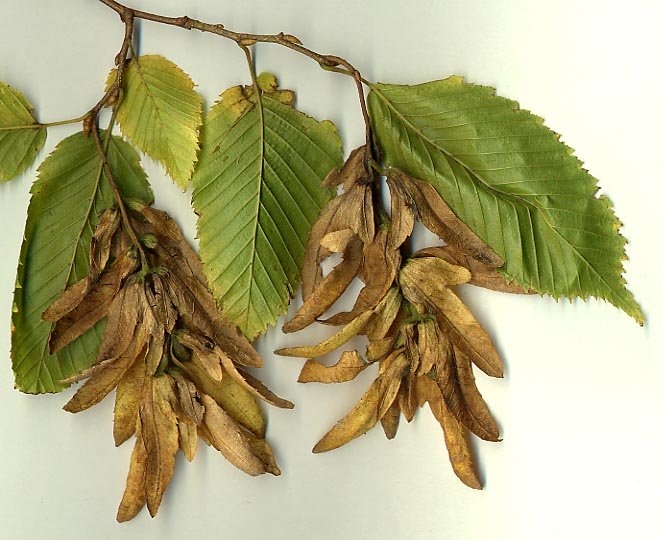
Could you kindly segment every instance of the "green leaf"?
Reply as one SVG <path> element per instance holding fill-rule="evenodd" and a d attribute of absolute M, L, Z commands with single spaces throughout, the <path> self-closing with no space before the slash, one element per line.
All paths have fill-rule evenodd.
<path fill-rule="evenodd" d="M 35 128 L 36 121 L 33 114 L 34 108 L 19 91 L 0 81 L 0 182 L 5 182 L 17 176 L 34 162 L 37 154 L 44 144 L 46 139 L 46 127 Z"/>
<path fill-rule="evenodd" d="M 199 147 L 199 130 L 202 123 L 202 98 L 194 89 L 194 84 L 188 75 L 172 62 L 159 55 L 149 55 L 132 59 L 126 67 L 123 78 L 123 92 L 121 100 L 117 105 L 117 117 L 122 133 L 130 139 L 136 146 L 150 157 L 164 165 L 167 172 L 182 188 L 186 189 L 196 164 Z M 107 87 L 115 80 L 115 69 L 108 78 Z"/>
<path fill-rule="evenodd" d="M 458 216 L 505 260 L 503 271 L 508 280 L 515 280 L 520 286 L 556 297 L 603 298 L 624 311 L 642 325 L 644 317 L 622 278 L 625 240 L 619 233 L 620 224 L 606 195 L 596 196 L 597 181 L 585 171 L 571 149 L 559 141 L 559 136 L 542 124 L 543 120 L 520 108 L 516 102 L 497 96 L 492 88 L 465 83 L 459 76 L 414 86 L 379 84 L 372 85 L 369 101 L 371 119 L 387 164 L 432 184 Z"/>
<path fill-rule="evenodd" d="M 270 74 L 263 74 L 258 78 L 262 96 L 259 100 L 252 88 L 238 86 L 225 91 L 209 113 L 203 129 L 201 157 L 193 179 L 193 204 L 198 216 L 198 233 L 201 255 L 209 283 L 226 319 L 238 325 L 249 339 L 255 338 L 284 313 L 300 281 L 300 268 L 309 231 L 321 208 L 334 195 L 334 191 L 322 187 L 321 182 L 333 167 L 340 165 L 342 158 L 341 143 L 332 122 L 318 122 L 293 108 L 294 93 L 277 89 L 276 78 Z"/>
<path fill-rule="evenodd" d="M 64 289 L 87 275 L 90 240 L 101 213 L 115 202 L 112 191 L 102 171 L 101 162 L 93 139 L 80 132 L 62 141 L 39 168 L 39 176 L 33 186 L 17 275 L 12 323 L 12 358 L 17 388 L 28 393 L 57 392 L 66 387 L 58 382 L 87 368 L 95 358 L 102 334 L 103 322 L 54 355 L 48 354 L 48 339 L 52 324 L 42 321 L 41 314 Z M 108 147 L 108 158 L 124 197 L 138 199 L 150 204 L 153 198 L 145 173 L 140 167 L 138 155 L 128 144 L 117 137 L 113 137 Z"/>

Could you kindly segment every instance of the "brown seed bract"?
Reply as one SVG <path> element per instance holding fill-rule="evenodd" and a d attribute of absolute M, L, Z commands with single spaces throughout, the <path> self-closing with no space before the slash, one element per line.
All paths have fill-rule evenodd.
<path fill-rule="evenodd" d="M 391 219 L 366 215 L 372 209 L 364 193 L 373 186 L 363 181 L 364 151 L 358 148 L 350 157 L 343 168 L 328 176 L 328 185 L 343 184 L 346 191 L 330 203 L 314 227 L 306 250 L 304 304 L 284 329 L 289 332 L 303 329 L 317 319 L 335 303 L 355 276 L 360 276 L 365 284 L 350 311 L 339 313 L 322 322 L 343 326 L 337 333 L 316 345 L 279 349 L 276 354 L 308 358 L 300 373 L 299 382 L 349 382 L 374 361 L 379 365 L 379 374 L 356 405 L 312 448 L 315 453 L 333 450 L 361 436 L 380 422 L 387 438 L 392 439 L 397 434 L 400 416 L 411 422 L 419 409 L 427 403 L 443 430 L 450 461 L 458 478 L 471 488 L 480 489 L 481 483 L 476 473 L 468 439 L 469 431 L 487 441 L 499 441 L 499 428 L 477 388 L 472 369 L 472 362 L 492 377 L 503 376 L 502 362 L 490 338 L 452 288 L 468 282 L 501 290 L 515 291 L 495 269 L 504 262 L 481 239 L 459 220 L 431 186 L 395 170 L 388 171 L 387 178 L 392 204 Z M 401 248 L 412 232 L 415 218 L 447 242 L 447 246 L 420 250 L 411 258 L 402 261 Z M 365 361 L 357 351 L 344 352 L 336 364 L 328 367 L 314 359 L 334 351 L 358 334 L 365 334 L 369 341 Z M 319 264 L 330 253 L 344 251 L 344 260 L 324 279 Z M 363 246 L 361 264 L 347 252 L 359 242 Z M 375 234 L 370 234 L 368 223 L 378 223 Z"/>
<path fill-rule="evenodd" d="M 66 411 L 78 412 L 93 406 L 116 388 L 113 435 L 117 446 L 136 435 L 125 491 L 117 515 L 118 522 L 132 519 L 146 504 L 151 515 L 156 515 L 174 470 L 176 452 L 181 450 L 189 461 L 196 455 L 199 437 L 203 437 L 235 465 L 251 475 L 267 473 L 280 474 L 269 445 L 264 438 L 265 423 L 256 398 L 280 407 L 292 408 L 293 404 L 273 394 L 258 380 L 240 369 L 238 365 L 258 367 L 263 364 L 257 352 L 238 330 L 224 321 L 207 287 L 199 259 L 183 237 L 175 222 L 164 213 L 147 206 L 133 210 L 132 225 L 142 238 L 150 237 L 150 242 L 137 247 L 126 240 L 125 224 L 111 210 L 104 214 L 95 233 L 90 258 L 90 273 L 85 279 L 66 290 L 43 315 L 52 324 L 51 347 L 61 348 L 81 335 L 105 316 L 107 320 L 98 355 L 91 367 L 65 381 L 69 383 L 87 379 L 65 406 Z"/>

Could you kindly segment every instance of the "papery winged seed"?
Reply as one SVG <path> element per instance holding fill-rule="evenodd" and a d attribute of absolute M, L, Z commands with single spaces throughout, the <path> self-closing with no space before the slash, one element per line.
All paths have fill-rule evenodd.
<path fill-rule="evenodd" d="M 179 371 L 172 370 L 170 374 L 175 383 L 177 402 L 184 417 L 195 425 L 201 424 L 203 420 L 204 408 L 200 402 L 200 396 L 194 384 L 183 376 Z"/>
<path fill-rule="evenodd" d="M 469 282 L 471 275 L 469 271 L 462 266 L 451 264 L 441 259 L 434 257 L 421 257 L 409 259 L 400 274 L 401 280 L 405 279 L 407 285 L 414 285 L 425 291 L 437 288 L 457 285 Z"/>
<path fill-rule="evenodd" d="M 352 229 L 348 228 L 326 234 L 320 241 L 320 245 L 332 253 L 341 253 L 345 251 L 348 245 L 353 238 L 356 238 L 356 235 Z"/>
<path fill-rule="evenodd" d="M 398 287 L 392 287 L 379 302 L 374 311 L 374 315 L 364 329 L 365 332 L 371 342 L 383 339 L 388 333 L 397 317 L 401 305 L 402 299 Z"/>
<path fill-rule="evenodd" d="M 420 363 L 416 373 L 418 377 L 429 373 L 439 358 L 446 358 L 448 355 L 448 341 L 444 335 L 440 331 L 436 321 L 429 319 L 418 325 L 418 344 Z"/>
<path fill-rule="evenodd" d="M 412 233 L 415 221 L 415 216 L 410 199 L 401 184 L 388 177 L 387 182 L 389 187 L 391 198 L 391 225 L 388 244 L 391 249 L 398 249 Z"/>
<path fill-rule="evenodd" d="M 344 202 L 347 198 L 347 193 L 344 193 L 332 199 L 322 210 L 317 220 L 312 226 L 307 243 L 304 254 L 301 273 L 302 283 L 302 296 L 305 302 L 323 279 L 320 262 L 329 255 L 329 251 L 321 246 L 321 241 L 324 236 L 330 232 L 343 229 L 344 227 L 333 229 L 332 228 L 336 216 L 342 207 Z"/>
<path fill-rule="evenodd" d="M 437 317 L 437 321 L 444 334 L 448 336 L 452 343 L 470 355 L 473 362 L 488 375 L 498 377 L 503 377 L 503 367 L 502 362 L 490 338 L 486 332 L 459 298 L 449 289 L 436 283 L 434 279 L 426 275 L 423 269 L 428 268 L 432 260 L 443 261 L 430 257 L 418 259 L 411 259 L 405 267 L 401 270 L 399 279 L 403 293 L 410 301 L 424 303 Z"/>
<path fill-rule="evenodd" d="M 354 231 L 364 244 L 369 244 L 374 240 L 375 234 L 375 219 L 373 203 L 373 193 L 371 184 L 356 184 L 351 190 L 347 192 L 348 198 L 342 209 L 343 219 L 338 213 L 336 218 L 339 222 L 339 226 L 344 225 Z"/>
<path fill-rule="evenodd" d="M 172 275 L 167 283 L 171 300 L 176 306 L 186 325 L 211 338 L 238 363 L 251 367 L 262 367 L 262 360 L 250 343 L 237 327 L 228 323 L 221 314 L 212 295 L 209 291 L 200 258 L 184 237 L 176 222 L 166 213 L 150 207 L 143 207 L 141 213 L 148 222 L 149 228 L 145 230 L 145 224 L 136 224 L 146 232 L 154 234 L 160 241 L 155 250 Z"/>
<path fill-rule="evenodd" d="M 243 334 L 234 326 L 229 325 L 223 318 L 205 285 L 201 284 L 191 276 L 183 276 L 186 282 L 173 272 L 162 277 L 171 299 L 177 310 L 179 315 L 186 327 L 211 338 L 237 363 L 250 367 L 262 367 L 262 360 L 257 352 Z M 194 287 L 193 291 L 189 286 Z"/>
<path fill-rule="evenodd" d="M 504 369 L 502 361 L 488 334 L 458 297 L 450 289 L 442 292 L 441 303 L 438 299 L 435 305 L 445 305 L 446 309 L 438 311 L 438 324 L 445 334 L 454 345 L 468 355 L 472 362 L 489 376 L 498 377 L 503 377 Z"/>
<path fill-rule="evenodd" d="M 201 283 L 206 284 L 203 268 L 197 253 L 193 250 L 181 231 L 175 220 L 170 217 L 167 213 L 154 208 L 150 206 L 143 206 L 140 212 L 153 228 L 153 233 L 161 239 L 161 243 L 167 247 L 175 247 L 180 253 L 181 261 L 186 263 L 187 271 L 193 275 Z"/>
<path fill-rule="evenodd" d="M 143 353 L 134 349 L 131 353 L 104 363 L 99 366 L 91 375 L 87 382 L 83 385 L 63 408 L 64 410 L 74 413 L 80 412 L 89 408 L 103 400 L 118 384 L 124 375 L 129 369 L 133 363 Z"/>
<path fill-rule="evenodd" d="M 51 353 L 57 352 L 92 328 L 102 319 L 107 316 L 125 278 L 135 270 L 136 260 L 131 254 L 125 253 L 115 260 L 109 268 L 91 285 L 88 279 L 84 279 L 86 291 L 85 295 L 54 324 L 49 341 L 49 349 Z M 44 314 L 44 318 L 54 315 L 48 309 Z M 61 311 L 63 306 L 59 304 L 54 311 Z M 68 290 L 61 296 L 69 298 Z M 73 288 L 79 288 L 77 283 Z"/>
<path fill-rule="evenodd" d="M 147 451 L 146 451 L 140 428 L 136 428 L 136 439 L 131 458 L 125 489 L 122 500 L 119 506 L 116 518 L 118 522 L 125 522 L 130 520 L 137 515 L 146 503 L 145 486 L 145 477 L 147 458 Z M 139 422 L 136 423 L 140 426 Z"/>
<path fill-rule="evenodd" d="M 235 380 L 238 384 L 246 389 L 250 393 L 268 403 L 277 407 L 282 408 L 290 409 L 294 408 L 294 404 L 289 401 L 279 397 L 269 390 L 266 386 L 246 372 L 238 370 L 233 363 L 231 359 L 224 354 L 220 354 L 221 363 L 227 374 Z"/>
<path fill-rule="evenodd" d="M 202 370 L 214 381 L 222 381 L 224 374 L 221 364 L 221 357 L 225 355 L 215 344 L 203 337 L 187 332 L 180 332 L 177 337 L 180 343 L 188 347 L 192 350 L 192 354 L 191 361 Z"/>
<path fill-rule="evenodd" d="M 408 362 L 406 355 L 401 352 L 394 359 L 386 369 L 379 375 L 378 379 L 380 382 L 379 391 L 380 389 L 380 396 L 378 404 L 377 416 L 380 420 L 387 412 L 397 397 L 401 386 L 405 369 L 407 368 Z"/>
<path fill-rule="evenodd" d="M 139 409 L 143 438 L 147 455 L 145 480 L 146 490 L 146 500 L 149 512 L 152 517 L 156 515 L 164 493 L 172 477 L 174 470 L 176 452 L 179 448 L 179 433 L 177 425 L 177 420 L 168 400 L 164 398 L 163 393 L 168 391 L 169 383 L 165 377 L 154 378 L 148 377 Z"/>
<path fill-rule="evenodd" d="M 334 350 L 344 344 L 361 331 L 373 314 L 373 311 L 366 311 L 357 317 L 335 334 L 317 345 L 311 346 L 293 347 L 278 349 L 274 353 L 283 356 L 288 356 L 308 358 L 321 356 Z"/>
<path fill-rule="evenodd" d="M 480 261 L 494 268 L 501 267 L 505 263 L 491 248 L 464 223 L 460 220 L 432 186 L 426 182 L 415 179 L 396 169 L 391 169 L 388 174 L 393 182 L 398 182 L 407 193 L 416 206 L 419 219 L 423 225 L 437 235 L 448 244 L 455 246 Z"/>
<path fill-rule="evenodd" d="M 323 182 L 323 186 L 328 187 L 333 187 L 342 184 L 345 191 L 349 190 L 360 180 L 367 178 L 366 163 L 366 146 L 364 145 L 353 150 L 348 158 L 340 169 L 332 169 Z"/>
<path fill-rule="evenodd" d="M 139 407 L 146 375 L 144 358 L 137 359 L 120 380 L 117 387 L 114 410 L 114 418 L 113 433 L 115 445 L 119 446 L 131 437 L 134 433 L 139 412 Z"/>
<path fill-rule="evenodd" d="M 395 332 L 393 335 L 380 339 L 370 341 L 366 349 L 366 354 L 368 362 L 376 362 L 389 354 L 393 348 L 398 335 Z"/>
<path fill-rule="evenodd" d="M 482 487 L 475 470 L 470 447 L 467 438 L 466 430 L 446 406 L 439 389 L 432 379 L 427 376 L 417 377 L 417 391 L 420 406 L 427 401 L 433 414 L 442 427 L 451 464 L 456 475 L 465 484 L 475 489 L 481 489 Z"/>
<path fill-rule="evenodd" d="M 313 453 L 319 453 L 329 451 L 337 448 L 347 443 L 364 434 L 374 427 L 378 420 L 377 414 L 378 404 L 380 399 L 379 380 L 376 379 L 350 412 L 333 427 L 313 448 Z"/>
<path fill-rule="evenodd" d="M 86 277 L 66 288 L 59 297 L 55 299 L 51 305 L 43 312 L 42 319 L 53 323 L 58 321 L 77 306 L 85 297 L 88 291 L 89 282 L 89 278 Z"/>
<path fill-rule="evenodd" d="M 129 346 L 134 336 L 136 329 L 144 325 L 139 325 L 140 318 L 138 294 L 141 285 L 137 283 L 129 283 L 120 290 L 110 306 L 101 344 L 97 358 L 96 364 L 107 359 L 120 356 Z"/>
<path fill-rule="evenodd" d="M 409 364 L 410 372 L 416 372 L 420 363 L 417 331 L 415 325 L 411 324 L 403 325 L 400 330 L 405 347 L 405 351 L 408 358 Z"/>
<path fill-rule="evenodd" d="M 177 312 L 168 293 L 161 277 L 157 274 L 150 274 L 151 286 L 146 283 L 145 290 L 149 305 L 155 318 L 159 323 L 167 332 L 171 332 L 176 324 L 177 316 Z"/>
<path fill-rule="evenodd" d="M 398 428 L 400 417 L 400 410 L 399 405 L 397 400 L 395 400 L 387 412 L 380 420 L 383 429 L 386 437 L 390 440 L 396 436 Z"/>
<path fill-rule="evenodd" d="M 90 243 L 89 266 L 89 273 L 90 283 L 94 283 L 98 277 L 104 270 L 111 254 L 112 239 L 116 232 L 120 223 L 120 216 L 117 208 L 111 207 L 104 211 L 95 230 Z"/>
<path fill-rule="evenodd" d="M 385 367 L 381 366 L 382 371 L 366 392 L 349 413 L 334 426 L 313 448 L 314 453 L 329 451 L 339 447 L 364 434 L 375 426 L 380 419 L 386 414 L 397 396 L 402 374 L 407 364 L 407 360 L 401 351 L 395 351 L 384 363 Z"/>
<path fill-rule="evenodd" d="M 191 462 L 194 458 L 197 450 L 198 442 L 198 430 L 196 425 L 184 420 L 179 420 L 177 425 L 179 434 L 179 446 L 187 460 Z"/>
<path fill-rule="evenodd" d="M 374 242 L 364 246 L 364 258 L 363 273 L 365 277 L 366 284 L 361 290 L 351 311 L 338 313 L 323 322 L 334 325 L 346 324 L 364 311 L 375 308 L 392 286 L 397 275 L 401 260 L 400 251 L 388 248 L 388 230 L 384 228 L 377 233 Z"/>
<path fill-rule="evenodd" d="M 369 365 L 361 357 L 357 351 L 346 351 L 341 354 L 339 361 L 334 365 L 329 367 L 319 362 L 312 359 L 307 360 L 300 373 L 298 380 L 301 383 L 315 382 L 322 383 L 337 383 L 351 381 Z"/>
<path fill-rule="evenodd" d="M 413 420 L 416 410 L 417 409 L 412 408 L 408 395 L 407 390 L 407 386 L 402 384 L 399 390 L 396 402 L 398 403 L 399 409 L 408 423 Z"/>
<path fill-rule="evenodd" d="M 244 434 L 248 440 L 254 454 L 263 464 L 265 472 L 277 476 L 281 475 L 281 471 L 278 466 L 272 450 L 270 446 L 264 438 L 259 438 L 248 432 L 244 432 Z"/>
<path fill-rule="evenodd" d="M 217 404 L 215 400 L 203 393 L 201 397 L 205 409 L 204 422 L 211 444 L 218 450 L 234 465 L 248 474 L 254 476 L 265 473 L 265 465 L 255 454 L 247 437 L 243 432 L 240 426 Z"/>
<path fill-rule="evenodd" d="M 161 365 L 166 365 L 167 361 L 165 357 L 169 357 L 168 342 L 167 344 L 166 336 L 160 328 L 155 328 L 149 341 L 148 350 L 146 357 L 146 371 L 148 376 L 155 376 Z"/>
<path fill-rule="evenodd" d="M 514 294 L 532 294 L 534 291 L 526 291 L 519 286 L 514 282 L 508 283 L 501 272 L 475 259 L 452 246 L 435 246 L 421 249 L 414 254 L 414 257 L 437 257 L 449 263 L 467 268 L 470 271 L 471 277 L 469 284 L 496 291 Z"/>
<path fill-rule="evenodd" d="M 241 425 L 259 437 L 264 437 L 265 431 L 265 423 L 260 409 L 254 396 L 236 382 L 229 376 L 224 377 L 220 382 L 212 380 L 205 373 L 190 362 L 178 365 L 202 392 L 210 396 Z"/>
<path fill-rule="evenodd" d="M 300 308 L 295 316 L 283 326 L 283 331 L 287 333 L 300 330 L 308 326 L 319 316 L 332 306 L 359 273 L 363 260 L 361 243 L 356 237 L 347 247 L 345 251 L 343 261 L 338 264 L 321 282 Z"/>
<path fill-rule="evenodd" d="M 471 417 L 473 426 L 479 426 L 482 431 L 487 435 L 486 439 L 492 441 L 499 441 L 499 429 L 476 385 L 470 360 L 462 351 L 455 349 L 454 354 L 455 359 L 459 385 L 466 407 L 469 416 Z M 468 425 L 466 426 L 471 429 L 476 433 L 477 432 Z"/>

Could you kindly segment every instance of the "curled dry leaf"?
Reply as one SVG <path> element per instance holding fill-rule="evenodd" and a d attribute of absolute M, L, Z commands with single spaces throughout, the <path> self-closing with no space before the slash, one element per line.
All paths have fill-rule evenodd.
<path fill-rule="evenodd" d="M 271 449 L 265 439 L 265 423 L 255 397 L 280 407 L 292 408 L 294 404 L 273 394 L 257 379 L 236 366 L 259 366 L 263 363 L 257 352 L 237 329 L 224 321 L 207 287 L 198 257 L 185 240 L 175 222 L 164 213 L 147 206 L 134 206 L 130 222 L 136 236 L 150 239 L 139 246 L 126 241 L 128 224 L 108 211 L 100 221 L 92 251 L 95 259 L 86 278 L 65 291 L 43 315 L 53 324 L 51 346 L 60 347 L 76 338 L 105 316 L 106 324 L 97 357 L 90 368 L 64 381 L 68 383 L 88 379 L 65 406 L 66 411 L 78 412 L 93 406 L 116 388 L 113 435 L 117 446 L 136 435 L 125 492 L 117 514 L 118 522 L 132 519 L 145 504 L 152 516 L 156 514 L 173 474 L 176 454 L 180 449 L 189 461 L 195 456 L 199 437 L 203 437 L 238 467 L 250 474 L 280 473 Z"/>

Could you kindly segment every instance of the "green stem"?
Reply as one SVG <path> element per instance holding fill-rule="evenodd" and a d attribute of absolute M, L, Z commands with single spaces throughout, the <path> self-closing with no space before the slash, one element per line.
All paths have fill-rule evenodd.
<path fill-rule="evenodd" d="M 78 123 L 83 121 L 88 115 L 88 113 L 76 118 L 64 120 L 45 123 L 38 123 L 26 125 L 12 126 L 0 126 L 0 131 L 20 130 L 29 129 L 39 129 L 58 126 L 62 125 L 66 125 Z"/>

